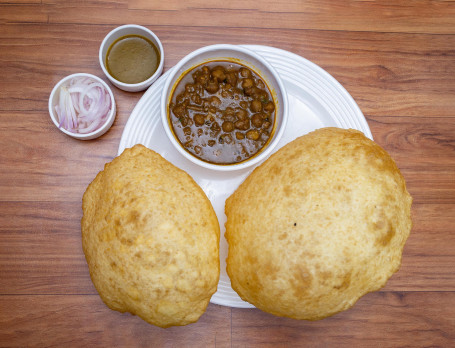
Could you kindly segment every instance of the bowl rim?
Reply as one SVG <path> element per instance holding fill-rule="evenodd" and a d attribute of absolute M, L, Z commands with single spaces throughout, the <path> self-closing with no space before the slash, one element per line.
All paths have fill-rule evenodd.
<path fill-rule="evenodd" d="M 64 77 L 55 84 L 50 94 L 48 104 L 49 111 L 50 117 L 56 127 L 62 132 L 72 137 L 79 139 L 92 139 L 100 136 L 104 134 L 112 125 L 116 115 L 116 108 L 115 99 L 112 90 L 104 80 L 97 76 L 89 73 L 74 73 Z M 55 95 L 63 84 L 76 77 L 83 77 L 81 76 L 91 78 L 100 83 L 105 87 L 109 94 L 111 99 L 111 108 L 109 114 L 104 123 L 101 127 L 94 131 L 89 133 L 74 133 L 67 130 L 62 127 L 59 127 L 59 123 L 57 120 L 57 116 L 54 110 L 54 106 L 53 101 Z"/>
<path fill-rule="evenodd" d="M 161 116 L 161 120 L 166 134 L 173 146 L 186 158 L 195 164 L 208 169 L 225 172 L 244 169 L 256 165 L 268 157 L 276 147 L 281 139 L 287 124 L 288 118 L 288 100 L 286 90 L 280 76 L 270 63 L 266 61 L 263 57 L 247 48 L 231 44 L 216 44 L 202 47 L 188 54 L 184 57 L 173 67 L 165 81 L 161 94 Z M 242 53 L 259 61 L 275 79 L 282 98 L 282 103 L 281 108 L 282 112 L 281 119 L 281 124 L 279 128 L 275 130 L 275 136 L 260 153 L 246 160 L 239 163 L 229 164 L 216 164 L 203 161 L 186 151 L 176 139 L 171 129 L 168 121 L 167 108 L 168 91 L 173 79 L 179 74 L 179 70 L 187 63 L 201 54 L 217 50 L 230 50 Z M 202 61 L 193 65 L 195 67 L 204 62 Z"/>
<path fill-rule="evenodd" d="M 161 75 L 164 65 L 164 49 L 161 41 L 155 33 L 149 29 L 143 26 L 135 24 L 124 24 L 126 25 L 119 26 L 111 30 L 104 38 L 100 46 L 99 51 L 99 62 L 103 72 L 109 80 L 120 88 L 133 89 L 139 90 L 144 89 L 150 85 Z M 107 41 L 115 34 L 119 31 L 131 28 L 138 29 L 145 32 L 149 35 L 153 37 L 158 45 L 158 49 L 160 54 L 160 62 L 154 74 L 147 79 L 141 82 L 132 84 L 119 81 L 110 74 L 105 66 L 105 61 L 103 53 L 103 49 L 106 45 Z"/>

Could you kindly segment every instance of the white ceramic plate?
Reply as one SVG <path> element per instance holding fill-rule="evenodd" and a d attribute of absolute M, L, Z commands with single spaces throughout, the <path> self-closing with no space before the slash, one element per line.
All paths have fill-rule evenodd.
<path fill-rule="evenodd" d="M 281 76 L 289 98 L 289 117 L 286 130 L 275 151 L 297 137 L 319 128 L 331 126 L 343 128 L 352 128 L 362 131 L 368 138 L 373 139 L 367 123 L 361 111 L 349 93 L 329 74 L 318 66 L 299 56 L 286 51 L 266 46 L 249 45 L 244 47 L 248 48 L 261 55 L 271 63 Z M 232 289 L 226 271 L 227 243 L 224 238 L 224 226 L 226 219 L 224 212 L 224 205 L 226 198 L 230 196 L 238 186 L 254 168 L 231 172 L 217 172 L 199 167 L 182 156 L 172 145 L 166 135 L 160 119 L 160 101 L 161 91 L 168 73 L 166 73 L 155 82 L 144 94 L 132 112 L 123 132 L 119 146 L 118 154 L 122 153 L 124 149 L 139 143 L 154 150 L 175 165 L 189 173 L 205 192 L 212 203 L 219 220 L 221 233 L 220 244 L 220 256 L 221 274 L 217 292 L 211 298 L 211 303 L 240 308 L 252 308 L 251 304 L 243 301 Z"/>

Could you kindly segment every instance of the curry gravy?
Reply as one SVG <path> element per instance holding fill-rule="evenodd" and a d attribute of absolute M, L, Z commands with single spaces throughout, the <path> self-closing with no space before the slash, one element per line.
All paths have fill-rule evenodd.
<path fill-rule="evenodd" d="M 168 111 L 174 135 L 186 150 L 198 158 L 209 163 L 222 164 L 232 164 L 242 162 L 256 155 L 269 141 L 274 128 L 275 114 L 275 105 L 271 92 L 261 77 L 252 70 L 240 64 L 229 61 L 214 61 L 199 66 L 187 72 L 178 83 L 173 91 Z"/>
<path fill-rule="evenodd" d="M 157 69 L 160 63 L 160 57 L 159 50 L 150 40 L 145 37 L 137 35 L 128 35 L 118 38 L 109 48 L 106 57 L 106 67 L 109 73 L 116 79 L 121 82 L 131 84 L 143 82 L 152 76 Z"/>

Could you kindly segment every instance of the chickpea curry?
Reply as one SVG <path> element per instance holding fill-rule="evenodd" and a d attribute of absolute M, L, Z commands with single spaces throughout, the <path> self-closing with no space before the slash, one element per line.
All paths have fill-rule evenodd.
<path fill-rule="evenodd" d="M 214 61 L 192 69 L 180 80 L 174 90 L 169 107 L 170 122 L 175 135 L 185 149 L 198 158 L 209 163 L 222 164 L 232 164 L 244 161 L 254 156 L 268 143 L 274 127 L 275 115 L 275 105 L 271 92 L 261 77 L 252 70 L 240 64 L 229 61 Z"/>

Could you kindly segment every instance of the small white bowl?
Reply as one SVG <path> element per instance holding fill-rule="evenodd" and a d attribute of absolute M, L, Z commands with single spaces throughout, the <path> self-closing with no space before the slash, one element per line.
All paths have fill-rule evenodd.
<path fill-rule="evenodd" d="M 99 51 L 99 59 L 100 65 L 104 73 L 111 83 L 120 89 L 130 92 L 136 92 L 144 90 L 150 86 L 162 73 L 164 65 L 164 50 L 160 40 L 152 31 L 142 26 L 132 24 L 128 24 L 116 28 L 106 35 L 106 36 L 102 42 Z M 124 83 L 111 76 L 106 67 L 106 57 L 109 47 L 119 38 L 128 35 L 139 35 L 145 37 L 155 44 L 155 45 L 159 51 L 160 57 L 160 62 L 158 68 L 152 76 L 143 82 L 132 84 Z"/>
<path fill-rule="evenodd" d="M 220 44 L 203 47 L 187 55 L 170 71 L 164 85 L 161 97 L 161 120 L 166 133 L 170 141 L 173 145 L 185 158 L 198 165 L 205 168 L 220 171 L 230 171 L 243 169 L 254 165 L 265 159 L 273 150 L 280 140 L 285 129 L 288 117 L 288 100 L 284 85 L 279 75 L 271 65 L 263 57 L 248 49 L 240 46 L 224 44 Z M 172 127 L 169 115 L 169 106 L 174 88 L 182 76 L 195 67 L 205 63 L 218 60 L 233 61 L 246 66 L 258 74 L 266 83 L 269 87 L 273 97 L 276 106 L 275 113 L 275 124 L 272 138 L 259 153 L 244 161 L 234 164 L 217 164 L 209 163 L 199 159 L 189 152 L 185 150 L 172 131 Z"/>
<path fill-rule="evenodd" d="M 107 132 L 112 125 L 115 119 L 116 113 L 116 106 L 114 96 L 111 89 L 103 80 L 96 76 L 91 74 L 85 73 L 77 73 L 68 76 L 59 81 L 54 87 L 50 95 L 48 107 L 49 107 L 49 111 L 50 117 L 57 128 L 62 132 L 74 138 L 82 140 L 88 140 L 96 138 L 102 135 Z M 61 87 L 69 83 L 70 80 L 78 77 L 88 77 L 102 84 L 109 94 L 111 99 L 111 108 L 106 120 L 104 124 L 98 129 L 92 132 L 83 134 L 81 133 L 74 133 L 67 130 L 62 127 L 59 127 L 59 121 L 54 107 L 58 103 L 59 93 L 58 93 Z"/>

